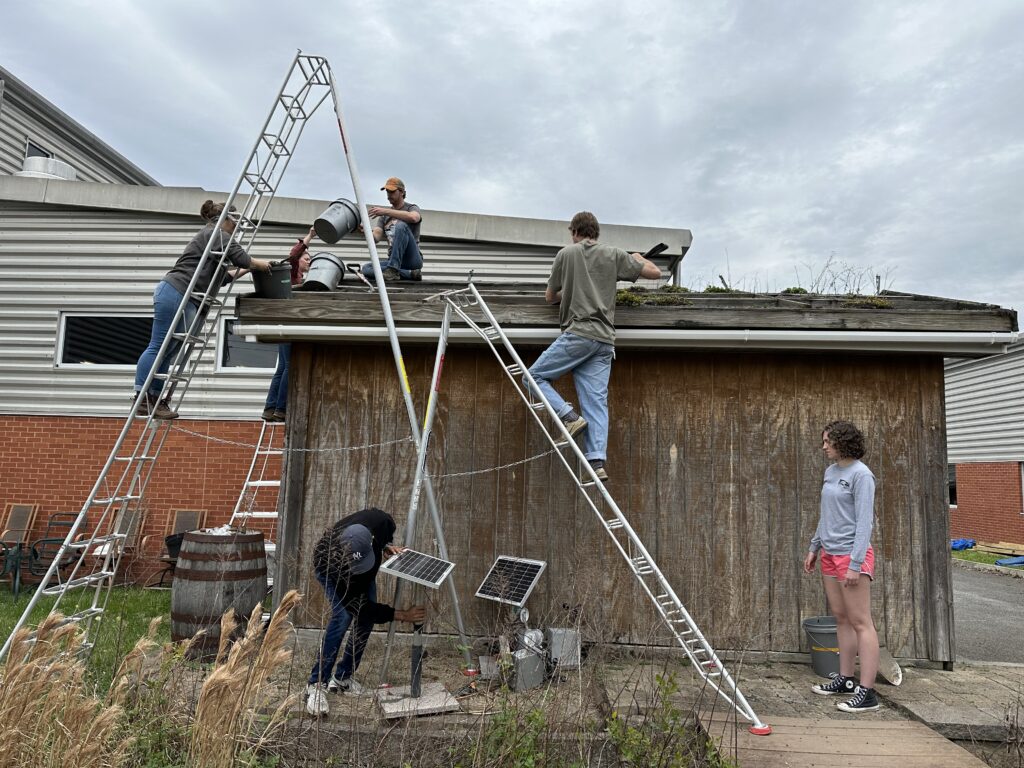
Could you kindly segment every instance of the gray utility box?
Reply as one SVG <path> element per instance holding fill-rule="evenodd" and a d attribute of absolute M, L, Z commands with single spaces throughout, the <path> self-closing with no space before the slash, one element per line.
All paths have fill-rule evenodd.
<path fill-rule="evenodd" d="M 581 641 L 580 634 L 577 630 L 568 628 L 548 628 L 545 633 L 547 649 L 552 662 L 557 668 L 565 670 L 579 668 L 581 657 Z"/>
<path fill-rule="evenodd" d="M 528 690 L 543 684 L 546 677 L 546 666 L 544 658 L 535 652 L 525 649 L 519 649 L 512 654 L 513 665 L 512 674 L 512 688 L 516 693 Z"/>

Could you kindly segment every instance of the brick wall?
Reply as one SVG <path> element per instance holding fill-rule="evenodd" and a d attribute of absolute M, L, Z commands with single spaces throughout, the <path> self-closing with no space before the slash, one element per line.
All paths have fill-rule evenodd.
<path fill-rule="evenodd" d="M 124 422 L 118 419 L 76 417 L 0 416 L 0 513 L 7 502 L 34 503 L 41 504 L 32 536 L 42 537 L 48 515 L 57 512 L 77 512 L 85 501 Z M 260 422 L 218 421 L 193 421 L 181 419 L 173 425 L 200 434 L 195 436 L 172 428 L 163 447 L 145 495 L 142 536 L 151 535 L 144 552 L 138 553 L 131 572 L 139 580 L 159 567 L 158 559 L 174 508 L 207 509 L 206 525 L 219 525 L 228 522 L 252 459 L 253 447 L 226 445 L 207 438 L 215 438 L 253 445 L 259 437 Z"/>
<path fill-rule="evenodd" d="M 1024 500 L 1022 494 L 1020 464 L 1015 462 L 973 463 L 958 464 L 956 468 L 958 506 L 951 509 L 951 537 L 967 537 L 986 542 L 1007 542 L 1024 544 Z"/>

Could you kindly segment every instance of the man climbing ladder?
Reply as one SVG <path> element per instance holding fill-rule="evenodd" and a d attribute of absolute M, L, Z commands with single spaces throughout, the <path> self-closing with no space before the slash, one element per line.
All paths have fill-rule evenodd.
<path fill-rule="evenodd" d="M 545 294 L 547 303 L 559 304 L 559 323 L 562 333 L 529 369 L 540 390 L 562 420 L 571 437 L 583 431 L 585 456 L 600 480 L 607 481 L 609 476 L 605 467 L 608 429 L 608 384 L 614 352 L 614 316 L 617 280 L 634 282 L 639 278 L 656 279 L 662 276 L 660 269 L 637 253 L 629 254 L 621 249 L 597 243 L 600 229 L 596 216 L 585 210 L 574 215 L 569 228 L 574 245 L 561 249 L 555 257 Z M 551 383 L 567 373 L 572 373 L 582 413 L 582 417 L 556 392 Z"/>

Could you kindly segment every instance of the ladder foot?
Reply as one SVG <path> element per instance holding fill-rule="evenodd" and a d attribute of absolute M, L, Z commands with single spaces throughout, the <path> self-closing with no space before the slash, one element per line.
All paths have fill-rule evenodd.
<path fill-rule="evenodd" d="M 749 731 L 752 735 L 765 736 L 772 734 L 772 728 L 766 724 L 759 725 L 754 725 L 749 727 Z"/>

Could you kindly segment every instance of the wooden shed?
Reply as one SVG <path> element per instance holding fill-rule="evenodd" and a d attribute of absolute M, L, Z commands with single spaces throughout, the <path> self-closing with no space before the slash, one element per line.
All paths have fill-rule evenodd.
<path fill-rule="evenodd" d="M 874 544 L 880 560 L 873 596 L 876 620 L 893 654 L 945 663 L 954 659 L 942 358 L 996 354 L 1015 336 L 1016 313 L 995 306 L 895 293 L 864 297 L 639 292 L 617 308 L 617 356 L 610 383 L 609 489 L 698 623 L 718 648 L 786 653 L 807 650 L 800 619 L 826 612 L 819 578 L 802 575 L 801 563 L 817 521 L 820 487 L 826 463 L 820 448 L 821 427 L 832 418 L 847 418 L 860 425 L 869 440 L 866 461 L 878 478 Z M 549 565 L 528 605 L 540 625 L 563 625 L 573 613 L 591 638 L 624 643 L 669 642 L 599 523 L 583 504 L 491 352 L 467 329 L 455 324 L 445 364 L 429 464 L 467 630 L 490 635 L 503 612 L 473 594 L 498 554 L 537 558 Z M 321 595 L 311 577 L 311 549 L 324 528 L 348 512 L 371 505 L 389 510 L 402 526 L 407 513 L 415 466 L 415 450 L 376 294 L 350 286 L 333 293 L 297 295 L 288 301 L 241 298 L 239 332 L 262 341 L 293 340 L 286 479 L 282 495 L 279 585 L 297 587 L 309 596 L 304 620 L 318 625 Z M 442 307 L 427 296 L 459 285 L 402 283 L 389 291 L 417 410 L 424 411 Z M 557 309 L 544 304 L 542 286 L 477 285 L 527 364 L 557 335 Z M 433 631 L 453 630 L 440 593 Z M 428 516 L 421 512 L 419 546 L 432 547 Z"/>

